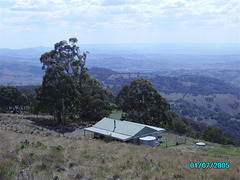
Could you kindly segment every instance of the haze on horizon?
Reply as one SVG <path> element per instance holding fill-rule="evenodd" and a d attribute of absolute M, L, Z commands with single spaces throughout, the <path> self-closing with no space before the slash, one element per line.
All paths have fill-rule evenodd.
<path fill-rule="evenodd" d="M 239 0 L 159 0 L 161 1 L 153 0 L 8 0 L 0 0 L 0 16 L 0 48 L 9 48 L 16 49 L 40 46 L 51 47 L 57 42 L 61 40 L 67 40 L 71 37 L 77 37 L 80 44 L 113 44 L 144 43 L 234 43 L 239 45 L 240 39 L 240 4 Z"/>

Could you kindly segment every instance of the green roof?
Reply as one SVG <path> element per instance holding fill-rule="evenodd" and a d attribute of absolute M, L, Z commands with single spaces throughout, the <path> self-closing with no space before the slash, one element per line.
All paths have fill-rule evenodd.
<path fill-rule="evenodd" d="M 129 140 L 133 138 L 137 135 L 141 134 L 141 131 L 143 131 L 143 129 L 147 129 L 153 132 L 158 132 L 165 131 L 165 129 L 156 127 L 133 122 L 116 120 L 108 118 L 103 118 L 102 120 L 97 123 L 92 127 L 86 128 L 83 130 L 89 131 L 107 136 L 110 136 L 117 139 L 125 141 Z"/>

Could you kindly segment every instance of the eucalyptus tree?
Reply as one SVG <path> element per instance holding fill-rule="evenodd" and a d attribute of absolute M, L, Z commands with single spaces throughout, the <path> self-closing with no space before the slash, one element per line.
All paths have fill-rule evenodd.
<path fill-rule="evenodd" d="M 122 89 L 117 96 L 116 101 L 118 107 L 122 109 L 124 113 L 123 117 L 121 118 L 128 120 L 145 124 L 157 126 L 163 126 L 168 124 L 171 120 L 166 113 L 170 109 L 170 105 L 166 99 L 162 97 L 148 80 L 142 79 L 138 79 L 133 81 L 132 81 L 130 85 L 125 85 Z"/>
<path fill-rule="evenodd" d="M 79 47 L 76 45 L 77 39 L 75 38 L 70 38 L 69 43 L 66 41 L 60 41 L 54 45 L 54 49 L 49 52 L 44 53 L 40 58 L 42 65 L 42 69 L 46 70 L 43 78 L 42 87 L 40 90 L 41 92 L 39 97 L 40 101 L 40 105 L 41 109 L 46 109 L 49 113 L 57 116 L 58 121 L 59 125 L 62 122 L 61 118 L 69 114 L 76 116 L 77 114 L 76 109 L 80 108 L 80 100 L 79 102 L 80 94 L 78 90 L 77 91 L 77 86 L 81 86 L 81 78 L 86 72 L 87 68 L 85 68 L 86 56 L 88 55 L 84 52 L 81 54 Z"/>
<path fill-rule="evenodd" d="M 39 105 L 40 109 L 45 109 L 50 113 L 57 116 L 58 123 L 61 123 L 62 119 L 66 116 L 72 119 L 90 119 L 95 116 L 94 112 L 97 114 L 101 112 L 99 111 L 93 111 L 96 106 L 102 110 L 107 110 L 108 106 L 108 102 L 100 107 L 98 103 L 93 103 L 87 114 L 87 107 L 99 96 L 94 97 L 91 93 L 94 89 L 103 89 L 99 83 L 90 83 L 94 81 L 89 75 L 88 72 L 88 68 L 85 67 L 87 55 L 88 52 L 81 53 L 80 48 L 76 44 L 78 40 L 75 38 L 70 38 L 69 42 L 65 41 L 61 41 L 55 44 L 54 50 L 45 53 L 41 56 L 40 60 L 42 64 L 42 69 L 46 70 L 43 78 L 42 87 L 39 89 L 38 98 L 40 101 Z M 105 102 L 105 97 L 103 98 L 99 98 L 99 101 Z M 101 119 L 103 115 L 108 115 L 108 113 L 102 113 Z M 92 97 L 92 100 L 89 99 L 88 96 Z M 95 92 L 95 96 L 98 92 Z M 96 121 L 100 119 L 95 119 Z"/>

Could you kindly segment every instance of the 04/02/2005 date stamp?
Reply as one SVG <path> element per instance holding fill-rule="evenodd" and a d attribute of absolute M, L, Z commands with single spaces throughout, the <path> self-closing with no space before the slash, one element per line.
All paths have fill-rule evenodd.
<path fill-rule="evenodd" d="M 193 169 L 229 169 L 230 167 L 230 163 L 228 162 L 190 162 L 189 165 L 190 168 Z"/>

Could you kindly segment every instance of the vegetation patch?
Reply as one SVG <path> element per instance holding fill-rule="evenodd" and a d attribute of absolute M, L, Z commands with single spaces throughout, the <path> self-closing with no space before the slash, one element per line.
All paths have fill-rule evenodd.
<path fill-rule="evenodd" d="M 65 148 L 59 145 L 57 146 L 50 146 L 51 149 L 58 151 L 63 151 Z"/>
<path fill-rule="evenodd" d="M 190 162 L 200 162 L 204 161 L 219 162 L 229 161 L 232 167 L 227 171 L 227 176 L 233 178 L 237 179 L 237 171 L 239 171 L 240 164 L 238 152 L 240 147 L 228 146 L 224 146 L 207 142 L 205 147 L 199 147 L 195 144 L 197 141 L 193 139 L 188 139 L 187 144 L 183 144 L 166 148 L 155 148 L 143 146 L 138 146 L 126 143 L 116 142 L 105 143 L 105 141 L 84 139 L 79 140 L 75 139 L 68 139 L 64 137 L 57 137 L 40 135 L 24 134 L 19 134 L 12 131 L 6 131 L 0 130 L 0 158 L 1 162 L 0 169 L 1 179 L 12 179 L 24 175 L 25 178 L 32 179 L 53 179 L 57 176 L 66 179 L 72 178 L 101 179 L 113 178 L 120 179 L 133 179 L 137 177 L 139 179 L 157 179 L 161 178 L 170 179 L 174 177 L 182 179 L 195 179 L 199 177 L 203 177 L 207 179 L 217 178 L 221 178 L 225 176 L 226 171 L 220 169 L 217 171 L 210 171 L 207 169 L 201 169 L 194 171 L 188 167 Z M 12 154 L 9 150 L 20 146 L 19 141 L 25 147 L 17 152 L 13 151 Z M 228 154 L 224 154 L 228 151 Z"/>

